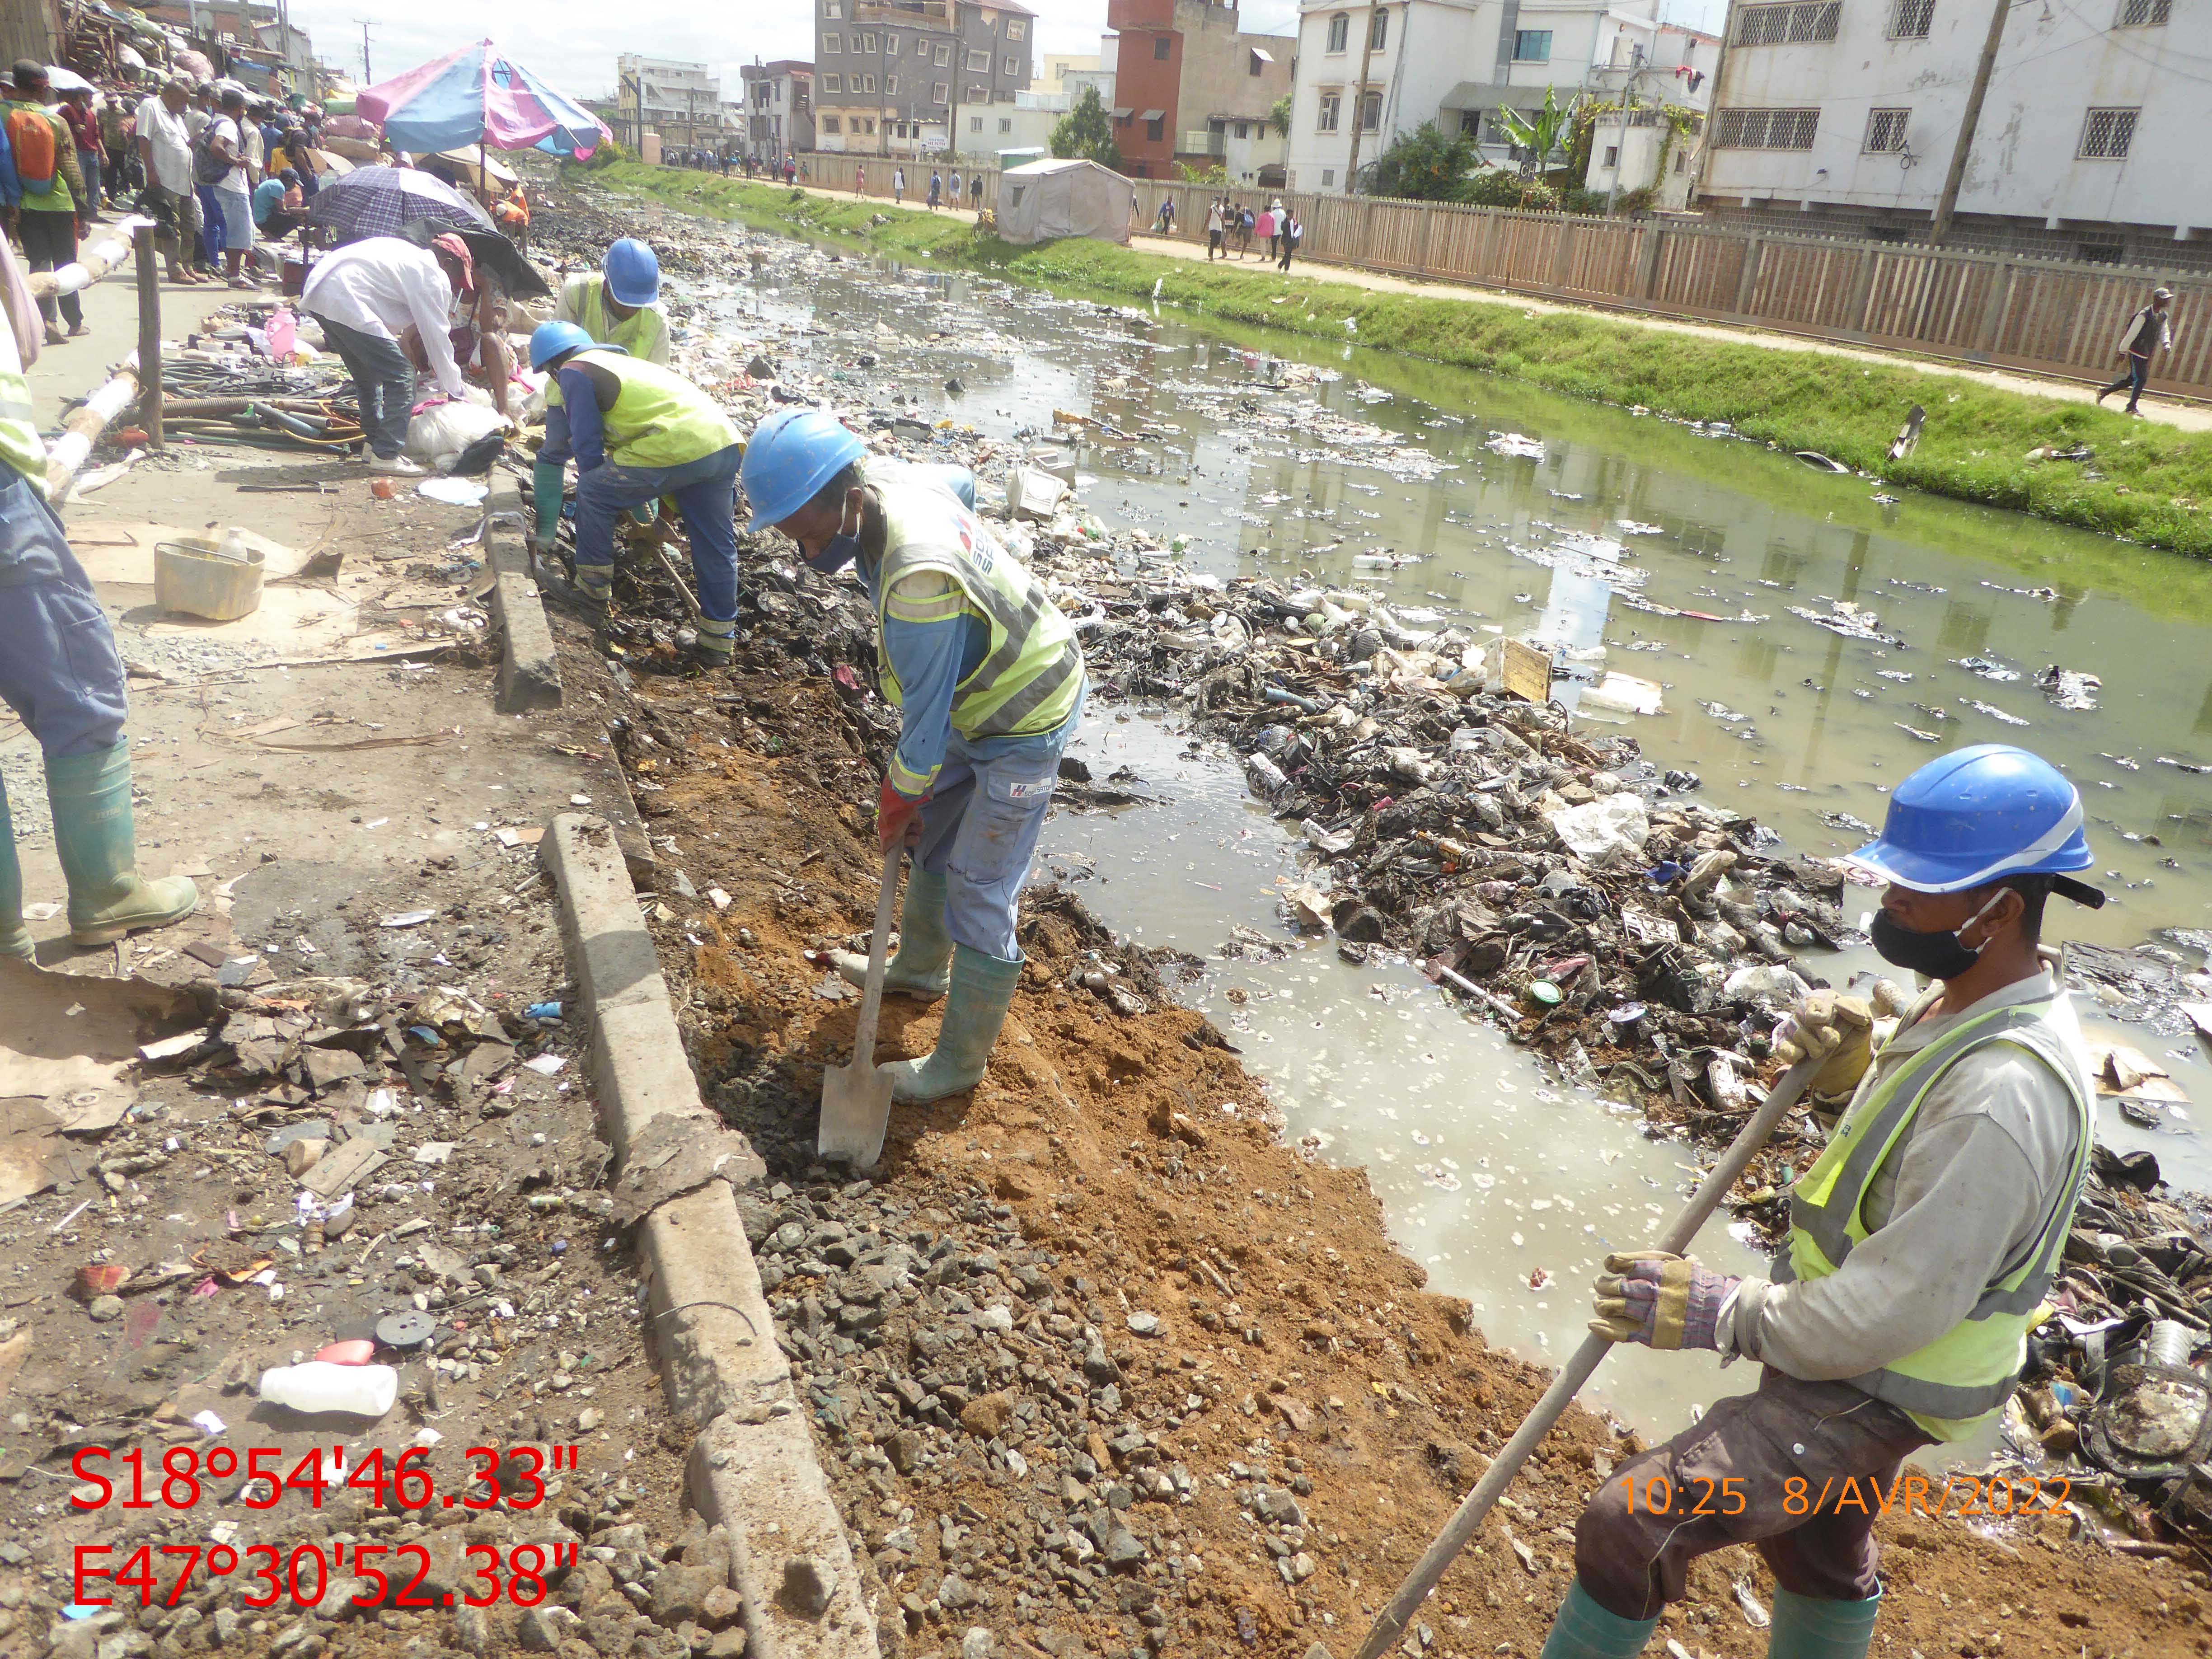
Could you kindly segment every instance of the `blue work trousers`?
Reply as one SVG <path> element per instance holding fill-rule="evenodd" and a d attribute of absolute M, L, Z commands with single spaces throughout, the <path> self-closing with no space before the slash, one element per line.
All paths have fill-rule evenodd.
<path fill-rule="evenodd" d="M 128 714 L 125 677 L 109 620 L 94 595 L 88 578 L 70 548 L 58 520 L 32 485 L 13 469 L 0 465 L 0 698 L 17 714 L 49 757 L 67 758 L 112 749 Z"/>
<path fill-rule="evenodd" d="M 733 444 L 691 463 L 671 467 L 624 465 L 608 461 L 579 477 L 575 511 L 577 565 L 613 565 L 615 521 L 623 511 L 672 495 L 690 538 L 697 596 L 703 616 L 715 622 L 732 622 L 736 617 L 738 592 L 735 493 L 743 446 Z"/>
<path fill-rule="evenodd" d="M 408 439 L 416 382 L 415 370 L 398 342 L 339 322 L 319 313 L 315 313 L 327 343 L 343 362 L 355 383 L 362 426 L 370 451 L 380 459 L 389 459 L 403 454 Z"/>
<path fill-rule="evenodd" d="M 195 195 L 201 206 L 201 252 L 198 262 L 206 268 L 214 269 L 222 264 L 221 256 L 228 246 L 223 207 L 216 186 L 195 184 Z"/>
<path fill-rule="evenodd" d="M 1066 720 L 1048 733 L 969 740 L 953 731 L 932 795 L 921 807 L 921 836 L 913 855 L 917 865 L 947 878 L 947 929 L 954 943 L 1008 962 L 1023 959 L 1015 934 L 1018 905 L 1049 808 L 1061 756 L 1083 714 L 1087 686 Z"/>

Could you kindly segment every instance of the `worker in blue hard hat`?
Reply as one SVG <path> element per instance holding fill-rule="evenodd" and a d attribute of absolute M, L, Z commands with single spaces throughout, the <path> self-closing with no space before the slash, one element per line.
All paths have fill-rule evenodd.
<path fill-rule="evenodd" d="M 1016 911 L 1056 781 L 1060 755 L 1079 722 L 1088 685 L 1076 634 L 1025 567 L 1003 549 L 972 511 L 973 479 L 873 457 L 856 434 L 819 410 L 781 410 L 752 433 L 743 468 L 753 532 L 773 526 L 798 544 L 811 566 L 826 573 L 853 562 L 879 620 L 879 686 L 901 713 L 901 732 L 878 798 L 879 846 L 911 849 L 898 949 L 886 972 L 885 988 L 926 1000 L 948 998 L 935 1048 L 926 1059 L 891 1066 L 895 1100 L 927 1103 L 971 1087 L 981 1079 L 1024 968 Z M 865 976 L 866 958 L 839 956 L 838 969 L 855 981 Z"/>
<path fill-rule="evenodd" d="M 635 238 L 620 238 L 610 246 L 599 271 L 578 273 L 567 278 L 557 298 L 554 321 L 575 325 L 593 343 L 621 348 L 631 359 L 665 367 L 671 362 L 668 319 L 659 305 L 659 262 L 650 246 Z M 547 389 L 546 444 L 532 471 L 532 495 L 538 527 L 533 544 L 543 552 L 551 550 L 563 498 L 562 467 L 550 455 L 567 453 L 568 434 L 557 383 Z"/>
<path fill-rule="evenodd" d="M 558 519 L 562 469 L 572 454 L 578 466 L 575 562 L 578 589 L 586 603 L 603 612 L 612 599 L 615 519 L 623 512 L 667 496 L 673 498 L 689 536 L 700 609 L 696 654 L 705 667 L 726 665 L 732 654 L 737 595 L 735 489 L 744 447 L 734 427 L 710 395 L 667 368 L 632 359 L 618 348 L 599 344 L 574 323 L 542 324 L 531 337 L 531 367 L 553 376 L 561 419 L 550 418 L 537 465 L 554 480 L 551 518 L 540 500 L 538 540 L 548 543 Z"/>
<path fill-rule="evenodd" d="M 1775 1053 L 1792 1064 L 1816 1060 L 1812 1109 L 1832 1131 L 1825 1148 L 1790 1188 L 1790 1231 L 1768 1277 L 1734 1277 L 1656 1250 L 1610 1255 L 1597 1282 L 1595 1330 L 1617 1340 L 1711 1350 L 1762 1367 L 1756 1392 L 1717 1401 L 1692 1428 L 1620 1464 L 1585 1509 L 1576 1534 L 1577 1579 L 1542 1650 L 1547 1659 L 1631 1659 L 1643 1650 L 1665 1605 L 1683 1595 L 1691 1562 L 1730 1543 L 1753 1543 L 1776 1577 L 1770 1659 L 1863 1659 L 1881 1599 L 1872 1526 L 1895 1492 L 1901 1461 L 1921 1447 L 1972 1437 L 1998 1414 L 2015 1384 L 2062 1256 L 2091 1154 L 2094 1089 L 2075 1012 L 2041 940 L 2049 896 L 2098 907 L 2104 895 L 2074 877 L 2091 865 L 2080 793 L 2056 768 L 2026 750 L 1990 744 L 1962 749 L 1917 770 L 1891 796 L 1882 835 L 1848 860 L 1887 882 L 1871 941 L 1887 962 L 1933 981 L 1911 1000 L 1883 980 L 1869 1000 L 1814 990 L 1778 1029 Z"/>

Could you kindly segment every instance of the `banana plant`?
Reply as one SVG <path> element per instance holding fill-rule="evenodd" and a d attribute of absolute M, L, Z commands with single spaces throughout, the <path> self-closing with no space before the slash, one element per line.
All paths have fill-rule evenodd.
<path fill-rule="evenodd" d="M 1564 143 L 1571 131 L 1582 102 L 1579 94 L 1564 108 L 1558 102 L 1556 88 L 1547 87 L 1544 104 L 1531 118 L 1507 106 L 1498 112 L 1498 125 L 1510 143 L 1523 152 L 1520 163 L 1524 177 L 1536 177 L 1555 154 L 1564 156 Z"/>

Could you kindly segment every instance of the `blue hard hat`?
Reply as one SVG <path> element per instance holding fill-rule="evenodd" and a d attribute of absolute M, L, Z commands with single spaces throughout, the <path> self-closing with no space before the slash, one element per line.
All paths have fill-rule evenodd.
<path fill-rule="evenodd" d="M 648 245 L 634 238 L 623 237 L 611 244 L 602 263 L 608 293 L 620 304 L 636 308 L 653 304 L 659 297 L 659 268 L 657 257 Z"/>
<path fill-rule="evenodd" d="M 860 438 L 830 415 L 818 410 L 793 409 L 777 411 L 761 422 L 744 447 L 741 479 L 753 513 L 747 529 L 753 533 L 777 524 L 800 509 L 845 468 L 867 453 Z"/>
<path fill-rule="evenodd" d="M 2088 868 L 2094 860 L 2083 831 L 2084 811 L 2079 791 L 2057 768 L 2033 753 L 2010 745 L 1989 744 L 1965 747 L 1921 767 L 1893 791 L 1879 839 L 1848 855 L 1849 861 L 1905 888 L 1928 894 L 1970 890 L 2010 875 L 2068 872 Z"/>
<path fill-rule="evenodd" d="M 541 325 L 533 331 L 530 340 L 529 358 L 532 369 L 543 369 L 549 362 L 567 353 L 580 349 L 592 349 L 597 344 L 585 330 L 576 324 L 562 321 L 551 321 Z"/>

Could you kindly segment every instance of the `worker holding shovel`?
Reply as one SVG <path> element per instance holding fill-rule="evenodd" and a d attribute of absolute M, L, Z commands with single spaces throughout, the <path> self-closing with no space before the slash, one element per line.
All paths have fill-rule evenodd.
<path fill-rule="evenodd" d="M 914 863 L 901 915 L 901 941 L 882 986 L 928 1000 L 950 992 L 936 1048 L 926 1059 L 890 1066 L 893 1099 L 926 1103 L 970 1088 L 981 1078 L 1024 964 L 1016 937 L 1016 909 L 1054 790 L 1060 756 L 1079 719 L 1088 685 L 1076 634 L 1024 564 L 1004 551 L 971 510 L 972 477 L 870 457 L 861 438 L 822 411 L 787 410 L 762 422 L 747 446 L 742 476 L 756 532 L 773 526 L 798 544 L 814 568 L 828 574 L 853 561 L 878 616 L 882 692 L 902 713 L 902 730 L 878 796 L 878 841 L 886 855 L 909 846 Z M 866 977 L 866 958 L 839 962 L 849 978 Z M 886 861 L 886 891 L 897 875 L 896 862 Z"/>
<path fill-rule="evenodd" d="M 2080 794 L 2058 770 L 2026 750 L 1995 744 L 1968 747 L 1921 768 L 1893 794 L 1881 836 L 1850 860 L 1888 882 L 1871 936 L 1883 958 L 1934 981 L 1878 1042 L 1868 1002 L 1816 991 L 1793 1011 L 1776 1051 L 1798 1065 L 1818 1062 L 1810 1086 L 1816 1115 L 1840 1114 L 1826 1147 L 1790 1188 L 1790 1229 L 1771 1278 L 1732 1278 L 1664 1251 L 1610 1255 L 1596 1286 L 1597 1333 L 1660 1348 L 1704 1348 L 1762 1366 L 1757 1391 L 1718 1401 L 1692 1428 L 1626 1462 L 1591 1500 L 1577 1528 L 1577 1578 L 1542 1649 L 1547 1659 L 1629 1659 L 1643 1651 L 1665 1604 L 1683 1595 L 1690 1562 L 1728 1544 L 1753 1543 L 1778 1582 L 1768 1652 L 1775 1659 L 1863 1659 L 1881 1600 L 1872 1528 L 1905 1456 L 1920 1447 L 1971 1437 L 2002 1408 L 2027 1360 L 2027 1342 L 2060 1261 L 2090 1156 L 2094 1091 L 2074 1011 L 2039 942 L 2047 895 L 2100 906 L 2104 896 L 2069 874 L 2091 866 Z"/>

